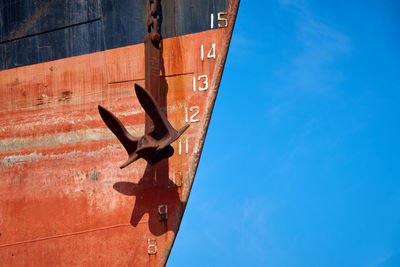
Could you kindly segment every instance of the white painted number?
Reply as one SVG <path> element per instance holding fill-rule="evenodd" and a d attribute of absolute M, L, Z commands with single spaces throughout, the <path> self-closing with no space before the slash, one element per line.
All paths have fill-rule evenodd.
<path fill-rule="evenodd" d="M 198 76 L 197 80 L 201 82 L 202 86 L 200 86 L 197 88 L 196 77 L 193 77 L 193 92 L 196 92 L 196 88 L 199 91 L 203 91 L 207 90 L 209 85 L 208 84 L 208 76 L 206 75 L 201 75 L 199 76 Z"/>
<path fill-rule="evenodd" d="M 190 116 L 190 122 L 193 123 L 198 122 L 201 120 L 199 119 L 194 118 L 199 114 L 199 107 L 197 106 L 192 106 L 194 107 L 190 107 L 188 113 L 188 108 L 185 108 L 185 121 L 188 122 L 189 122 L 188 116 L 189 118 L 189 112 L 191 113 L 194 112 L 194 114 Z"/>
<path fill-rule="evenodd" d="M 184 142 L 185 142 L 185 154 L 188 154 L 189 150 L 189 143 L 187 137 Z M 182 142 L 180 139 L 178 143 L 179 147 L 179 155 L 182 155 Z M 182 180 L 182 177 L 181 178 Z"/>
<path fill-rule="evenodd" d="M 217 14 L 218 20 L 218 21 L 222 21 L 225 23 L 223 24 L 218 23 L 218 27 L 220 28 L 223 27 L 227 27 L 228 25 L 228 21 L 226 17 L 222 17 L 222 16 L 226 16 L 227 14 L 227 12 L 220 12 Z"/>
<path fill-rule="evenodd" d="M 196 92 L 196 77 L 193 77 L 193 92 Z"/>
<path fill-rule="evenodd" d="M 217 44 L 213 43 L 207 55 L 207 58 L 210 59 L 216 59 L 216 45 Z M 203 63 L 204 59 L 204 45 L 201 45 L 201 60 Z"/>
<path fill-rule="evenodd" d="M 202 82 L 204 87 L 199 87 L 199 89 L 198 87 L 199 91 L 204 91 L 208 89 L 208 79 L 207 75 L 202 75 L 198 77 L 198 81 L 202 81 L 200 80 L 204 79 Z"/>
<path fill-rule="evenodd" d="M 168 206 L 166 205 L 159 205 L 158 207 L 159 219 L 160 221 L 164 221 L 168 220 Z"/>
<path fill-rule="evenodd" d="M 156 239 L 150 238 L 148 238 L 148 253 L 149 255 L 153 255 L 157 253 L 157 243 Z"/>
<path fill-rule="evenodd" d="M 174 184 L 178 187 L 181 187 L 182 185 L 182 180 L 183 174 L 182 176 L 182 171 L 177 171 L 173 176 L 173 180 Z"/>
<path fill-rule="evenodd" d="M 217 13 L 218 27 L 220 28 L 229 26 L 228 25 L 228 21 L 227 17 L 225 17 L 227 14 L 227 12 L 219 12 Z M 215 14 L 211 13 L 210 18 L 210 28 L 213 29 L 214 27 L 214 15 Z M 218 22 L 223 22 L 222 24 Z"/>
<path fill-rule="evenodd" d="M 207 58 L 212 59 L 210 58 L 216 59 L 216 45 L 217 44 L 213 43 L 211 48 L 210 49 L 208 53 Z"/>

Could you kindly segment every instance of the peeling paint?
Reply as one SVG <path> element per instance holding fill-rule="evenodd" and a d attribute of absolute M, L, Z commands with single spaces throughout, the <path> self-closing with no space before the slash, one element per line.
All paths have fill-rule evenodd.
<path fill-rule="evenodd" d="M 18 138 L 9 138 L 0 140 L 0 151 L 10 151 L 38 147 L 42 147 L 77 143 L 81 142 L 96 141 L 107 140 L 115 138 L 115 137 L 108 129 L 104 128 L 97 128 L 93 129 L 90 129 L 74 131 L 63 133 L 48 134 L 39 136 L 33 136 Z M 138 131 L 139 132 L 144 131 L 143 126 L 139 127 L 135 126 L 128 126 L 127 129 L 132 135 L 139 135 Z"/>
<path fill-rule="evenodd" d="M 100 150 L 87 152 L 77 151 L 70 152 L 68 153 L 56 154 L 44 155 L 41 153 L 37 153 L 36 151 L 26 155 L 13 155 L 4 157 L 0 162 L 1 163 L 8 165 L 17 162 L 27 161 L 29 160 L 50 159 L 62 159 L 69 158 L 73 156 L 91 156 L 107 151 L 119 148 L 122 146 L 118 145 L 111 145 L 113 146 L 109 146 L 101 148 Z"/>
<path fill-rule="evenodd" d="M 36 151 L 26 155 L 16 155 L 8 156 L 0 160 L 1 163 L 5 163 L 8 164 L 16 162 L 29 160 L 34 159 L 39 159 L 48 158 L 48 156 L 43 156 L 41 153 L 37 154 Z"/>
<path fill-rule="evenodd" d="M 0 199 L 7 205 L 0 205 L 0 213 L 9 219 L 0 222 L 0 228 L 6 231 L 0 240 L 0 259 L 11 245 L 17 259 L 38 261 L 39 256 L 45 262 L 68 258 L 76 262 L 75 251 L 88 256 L 87 260 L 91 263 L 102 243 L 97 240 L 108 240 L 105 249 L 112 249 L 106 255 L 124 255 L 112 258 L 116 260 L 129 259 L 130 263 L 117 265 L 146 266 L 148 251 L 147 238 L 156 238 L 159 253 L 149 265 L 162 267 L 166 263 L 182 218 L 196 171 L 220 80 L 232 29 L 224 28 L 163 40 L 164 74 L 167 107 L 163 108 L 177 129 L 185 124 L 185 107 L 196 106 L 200 111 L 198 117 L 185 134 L 187 150 L 175 154 L 159 166 L 147 166 L 143 160 L 123 171 L 119 170 L 119 157 L 125 152 L 112 133 L 103 125 L 97 112 L 97 103 L 109 108 L 118 118 L 130 116 L 127 129 L 133 136 L 140 136 L 144 131 L 144 116 L 132 116 L 143 113 L 132 90 L 133 83 L 143 83 L 144 71 L 140 68 L 132 70 L 129 64 L 143 58 L 143 45 L 123 47 L 102 52 L 4 71 L 0 73 L 0 89 L 5 93 L 0 106 L 0 123 L 7 125 L 0 130 L 0 177 L 0 187 L 5 193 Z M 200 63 L 200 45 L 215 42 L 219 56 L 215 59 Z M 192 78 L 199 75 L 208 75 L 210 87 L 207 91 L 194 92 Z M 116 225 L 124 223 L 129 227 L 114 228 L 109 231 L 99 231 L 94 234 L 86 233 L 82 236 L 81 232 L 109 225 Z M 168 205 L 168 224 L 159 224 L 158 205 Z M 12 92 L 7 85 L 17 78 L 19 83 Z M 177 185 L 171 180 L 177 171 L 182 177 Z M 114 185 L 122 182 L 126 190 L 119 192 Z M 31 111 L 30 106 L 38 101 L 44 103 Z M 34 76 L 44 70 L 49 73 L 40 77 Z M 116 81 L 129 80 L 125 83 L 110 83 Z M 230 4 L 237 4 L 238 0 L 231 0 Z M 38 82 L 44 84 L 38 89 Z M 54 237 L 62 239 L 55 242 Z"/>
<path fill-rule="evenodd" d="M 96 181 L 98 180 L 98 176 L 99 172 L 95 169 L 90 171 L 89 172 L 89 177 L 92 181 Z"/>

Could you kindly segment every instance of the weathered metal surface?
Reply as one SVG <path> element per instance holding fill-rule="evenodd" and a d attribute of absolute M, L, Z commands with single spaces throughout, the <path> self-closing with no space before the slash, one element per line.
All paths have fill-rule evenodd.
<path fill-rule="evenodd" d="M 86 54 L 136 44 L 142 43 L 146 33 L 145 25 L 147 18 L 147 1 L 130 0 L 126 1 L 106 0 L 17 0 L 9 1 L 1 0 L 0 5 L 0 70 L 40 63 L 58 59 Z M 161 0 L 162 14 L 161 22 L 158 26 L 163 38 L 167 38 L 209 30 L 209 14 L 227 10 L 229 0 L 209 0 L 205 1 L 193 0 Z"/>
<path fill-rule="evenodd" d="M 227 27 L 163 40 L 161 46 L 161 82 L 160 108 L 167 113 L 168 120 L 177 128 L 183 127 L 187 120 L 191 125 L 174 145 L 175 155 L 152 166 L 141 160 L 121 171 L 118 167 L 126 158 L 124 148 L 104 124 L 96 109 L 98 104 L 105 106 L 120 119 L 130 133 L 138 137 L 145 132 L 145 115 L 133 89 L 136 82 L 144 87 L 144 45 L 140 44 L 8 70 L 0 71 L 0 193 L 0 262 L 7 266 L 102 265 L 125 266 L 161 266 L 165 264 L 174 241 L 186 205 L 197 167 L 218 88 L 239 1 L 233 1 L 229 3 Z M 216 53 L 208 59 L 208 51 L 214 45 Z M 204 60 L 201 59 L 203 45 Z M 192 106 L 197 108 L 191 113 Z"/>
<path fill-rule="evenodd" d="M 145 131 L 145 135 L 139 138 L 133 137 L 126 129 L 116 116 L 101 106 L 98 106 L 100 115 L 108 127 L 116 136 L 128 152 L 129 158 L 120 168 L 122 169 L 140 158 L 144 159 L 151 165 L 153 165 L 161 160 L 172 156 L 174 152 L 173 148 L 170 144 L 180 137 L 189 126 L 188 124 L 178 131 L 170 124 L 164 113 L 159 106 L 160 96 L 161 91 L 160 84 L 160 65 L 161 57 L 159 43 L 160 45 L 161 37 L 157 30 L 158 21 L 160 18 L 157 6 L 160 3 L 156 0 L 149 0 L 148 9 L 148 19 L 146 24 L 148 31 L 144 41 L 145 51 L 145 82 L 147 90 L 143 88 L 139 85 L 135 83 L 135 89 L 136 95 L 146 114 Z"/>
<path fill-rule="evenodd" d="M 146 23 L 147 33 L 144 39 L 145 59 L 145 87 L 150 93 L 154 98 L 157 105 L 161 104 L 165 106 L 165 103 L 161 103 L 161 91 L 160 85 L 161 79 L 160 75 L 161 63 L 161 57 L 160 44 L 161 38 L 158 27 L 158 22 L 160 19 L 161 10 L 158 8 L 159 2 L 158 0 L 148 0 L 147 22 Z M 145 127 L 145 134 L 149 134 L 154 128 L 153 122 L 148 114 L 146 114 Z"/>

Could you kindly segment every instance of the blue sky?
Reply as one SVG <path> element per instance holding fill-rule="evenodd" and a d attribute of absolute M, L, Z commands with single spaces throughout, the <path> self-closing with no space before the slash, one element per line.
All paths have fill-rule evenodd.
<path fill-rule="evenodd" d="M 312 1 L 272 0 L 268 1 L 242 1 L 220 89 L 198 171 L 182 224 L 167 266 L 400 266 L 400 85 L 400 1 L 375 1 Z"/>

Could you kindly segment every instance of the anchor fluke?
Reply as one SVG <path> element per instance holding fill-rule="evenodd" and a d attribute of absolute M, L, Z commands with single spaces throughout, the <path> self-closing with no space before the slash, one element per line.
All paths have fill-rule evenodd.
<path fill-rule="evenodd" d="M 170 144 L 179 138 L 186 130 L 190 126 L 187 124 L 178 131 L 171 125 L 166 116 L 154 99 L 144 88 L 137 84 L 135 84 L 135 91 L 138 98 L 139 102 L 152 121 L 154 126 L 152 131 L 138 138 L 132 136 L 116 116 L 100 105 L 98 107 L 100 115 L 107 126 L 120 141 L 128 153 L 129 157 L 127 161 L 120 167 L 121 169 L 136 161 L 138 158 L 144 158 L 149 164 L 153 165 L 163 159 L 172 156 L 174 152 L 173 148 Z"/>

